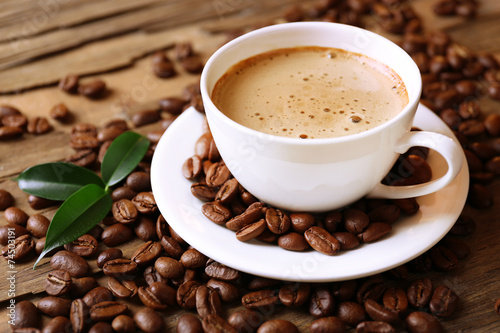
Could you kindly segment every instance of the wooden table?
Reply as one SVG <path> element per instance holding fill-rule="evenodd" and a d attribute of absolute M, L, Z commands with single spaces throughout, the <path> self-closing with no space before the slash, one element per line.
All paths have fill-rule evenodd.
<path fill-rule="evenodd" d="M 158 50 L 166 50 L 168 55 L 173 56 L 172 46 L 177 42 L 192 41 L 195 50 L 206 60 L 227 38 L 223 31 L 257 26 L 283 21 L 280 17 L 291 4 L 312 5 L 311 1 L 286 0 L 270 1 L 221 0 L 123 1 L 116 0 L 86 1 L 82 0 L 52 1 L 5 0 L 0 5 L 0 104 L 10 104 L 17 107 L 28 117 L 48 116 L 49 111 L 56 103 L 65 103 L 74 115 L 73 123 L 63 124 L 51 120 L 54 130 L 47 134 L 37 136 L 26 134 L 20 139 L 0 143 L 0 188 L 10 191 L 15 198 L 15 205 L 30 214 L 40 213 L 50 218 L 56 212 L 54 207 L 35 212 L 28 204 L 26 194 L 19 190 L 13 178 L 26 168 L 39 163 L 63 160 L 74 152 L 69 146 L 69 132 L 74 124 L 87 122 L 100 126 L 112 118 L 128 119 L 136 111 L 156 106 L 159 99 L 168 96 L 180 96 L 185 86 L 198 81 L 198 75 L 188 74 L 178 67 L 179 75 L 171 79 L 159 79 L 151 73 L 151 54 Z M 451 273 L 427 273 L 435 285 L 443 284 L 453 289 L 460 298 L 460 306 L 451 317 L 441 321 L 447 332 L 500 332 L 500 317 L 494 311 L 494 303 L 500 296 L 500 183 L 497 179 L 489 188 L 494 192 L 494 205 L 487 209 L 478 210 L 467 205 L 463 211 L 476 219 L 477 232 L 464 238 L 472 254 Z M 415 0 L 410 3 L 422 19 L 426 30 L 444 29 L 456 41 L 475 51 L 492 52 L 500 60 L 500 3 L 495 0 L 481 0 L 477 18 L 439 17 L 432 12 L 433 0 Z M 50 267 L 45 258 L 35 271 L 31 270 L 32 262 L 20 263 L 16 266 L 16 300 L 28 299 L 36 303 L 40 299 L 46 274 Z M 68 95 L 57 88 L 58 79 L 70 73 L 82 76 L 81 82 L 102 78 L 110 89 L 110 95 L 98 102 L 75 95 Z M 6 316 L 9 299 L 7 292 L 7 264 L 0 262 L 0 331 L 7 331 Z M 281 309 L 272 316 L 293 321 L 305 333 L 313 318 L 304 311 Z M 163 313 L 170 331 L 174 331 L 176 320 L 185 310 L 172 309 Z M 484 111 L 491 113 L 499 113 L 500 103 L 489 100 L 481 101 Z M 141 241 L 135 240 L 122 246 L 126 258 Z M 146 133 L 159 127 L 158 123 L 138 128 L 137 132 Z M 395 40 L 401 37 L 384 33 L 376 24 L 371 29 L 386 35 Z M 103 280 L 94 260 L 90 260 L 93 271 Z M 229 308 L 229 313 L 240 306 L 234 303 Z M 0 224 L 6 223 L 0 211 Z"/>

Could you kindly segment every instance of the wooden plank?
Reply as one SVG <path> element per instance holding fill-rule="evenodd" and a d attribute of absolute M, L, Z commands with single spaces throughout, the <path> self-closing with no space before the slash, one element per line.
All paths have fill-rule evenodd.
<path fill-rule="evenodd" d="M 9 41 L 12 45 L 16 41 L 26 39 L 32 36 L 37 35 L 63 27 L 69 27 L 89 21 L 95 20 L 146 7 L 152 4 L 160 2 L 162 0 L 148 0 L 140 1 L 127 0 L 123 1 L 111 0 L 105 0 L 86 3 L 72 1 L 60 4 L 56 1 L 49 2 L 44 6 L 44 2 L 30 2 L 38 5 L 28 11 L 20 9 L 24 8 L 18 5 L 19 12 L 11 13 L 10 17 L 6 18 L 0 17 L 2 21 L 0 32 L 0 42 Z"/>
<path fill-rule="evenodd" d="M 88 42 L 137 30 L 144 26 L 163 20 L 171 20 L 175 22 L 185 14 L 185 7 L 195 0 L 186 0 L 180 3 L 176 2 L 171 3 L 169 2 L 141 9 L 140 10 L 115 16 L 105 20 L 100 20 L 83 25 L 60 30 L 53 31 L 37 36 L 23 40 L 18 44 L 14 45 L 5 42 L 0 44 L 0 69 L 6 69 L 18 64 L 24 63 L 28 60 L 81 45 Z M 213 17 L 215 13 L 210 3 L 207 3 L 197 8 L 206 18 Z"/>

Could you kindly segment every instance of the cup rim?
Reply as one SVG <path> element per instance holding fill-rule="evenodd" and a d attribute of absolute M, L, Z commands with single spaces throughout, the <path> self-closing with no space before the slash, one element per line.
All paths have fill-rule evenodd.
<path fill-rule="evenodd" d="M 330 144 L 362 139 L 382 131 L 398 122 L 413 110 L 417 109 L 421 94 L 422 88 L 421 74 L 419 68 L 407 52 L 403 50 L 400 46 L 383 36 L 362 28 L 340 23 L 324 22 L 293 22 L 289 23 L 282 23 L 260 28 L 244 34 L 228 42 L 222 46 L 212 54 L 206 63 L 202 72 L 200 80 L 200 88 L 207 118 L 210 122 L 209 112 L 225 123 L 253 136 L 264 136 L 271 139 L 276 143 L 300 145 L 302 146 Z M 240 47 L 238 44 L 243 43 L 248 39 L 253 39 L 259 35 L 282 30 L 304 26 L 315 27 L 320 29 L 333 25 L 337 26 L 341 29 L 350 29 L 359 31 L 390 45 L 401 51 L 401 55 L 406 58 L 408 65 L 407 71 L 413 71 L 418 80 L 416 87 L 416 92 L 413 98 L 409 98 L 408 104 L 395 116 L 382 124 L 367 130 L 361 132 L 338 137 L 306 139 L 287 137 L 266 133 L 249 128 L 233 120 L 227 116 L 215 106 L 208 92 L 207 82 L 210 69 L 213 64 L 217 61 L 218 57 L 233 48 Z M 384 64 L 392 69 L 389 64 L 382 62 Z M 400 74 L 393 69 L 398 75 Z"/>

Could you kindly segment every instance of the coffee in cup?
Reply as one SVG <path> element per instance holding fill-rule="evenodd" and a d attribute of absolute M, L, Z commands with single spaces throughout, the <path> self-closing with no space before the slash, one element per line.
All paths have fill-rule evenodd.
<path fill-rule="evenodd" d="M 212 101 L 229 118 L 246 127 L 269 134 L 287 137 L 307 139 L 336 137 L 359 133 L 377 126 L 396 116 L 408 103 L 408 95 L 404 84 L 399 75 L 386 65 L 364 55 L 335 48 L 312 46 L 302 46 L 268 51 L 243 60 L 232 66 L 217 82 L 212 92 Z"/>

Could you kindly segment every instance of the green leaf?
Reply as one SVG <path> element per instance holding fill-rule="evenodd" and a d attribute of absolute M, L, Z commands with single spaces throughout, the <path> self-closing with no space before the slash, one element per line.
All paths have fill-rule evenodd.
<path fill-rule="evenodd" d="M 134 132 L 125 132 L 116 138 L 109 147 L 103 159 L 101 167 L 101 173 L 103 181 L 108 187 L 116 184 L 126 177 L 137 165 L 142 159 L 148 150 L 149 144 L 149 140 L 145 137 Z"/>
<path fill-rule="evenodd" d="M 45 245 L 43 251 L 38 258 L 33 268 L 35 268 L 37 263 L 49 252 L 55 248 L 71 242 L 86 233 L 103 219 L 111 209 L 112 204 L 112 200 L 109 194 L 101 187 L 94 184 L 89 184 L 77 191 L 66 200 L 55 213 L 47 231 Z"/>
<path fill-rule="evenodd" d="M 25 192 L 40 197 L 53 200 L 64 200 L 81 188 L 88 184 L 94 184 L 104 188 L 104 183 L 98 175 L 89 170 L 71 163 L 59 162 L 40 164 L 29 168 L 22 172 L 16 179 L 20 188 Z"/>

